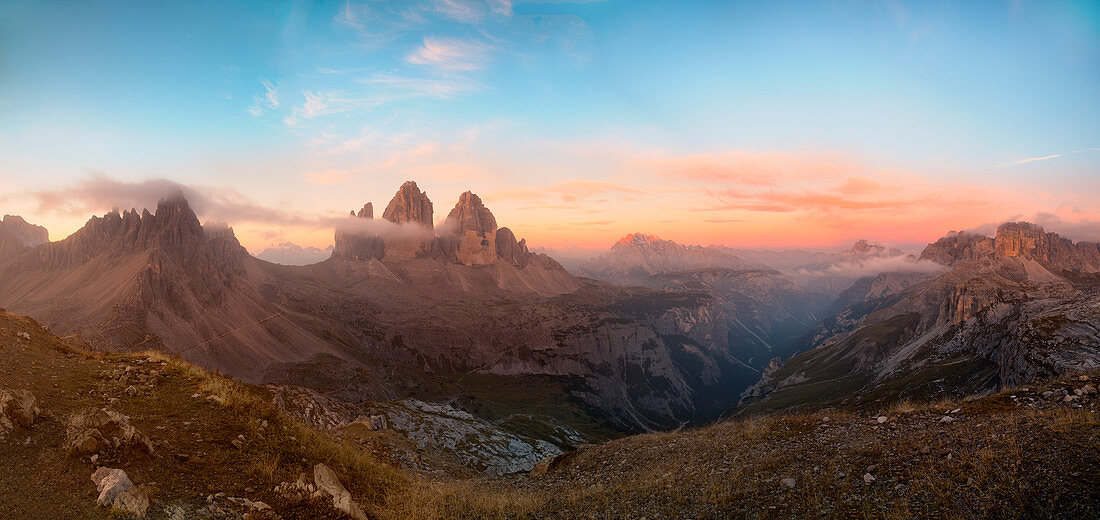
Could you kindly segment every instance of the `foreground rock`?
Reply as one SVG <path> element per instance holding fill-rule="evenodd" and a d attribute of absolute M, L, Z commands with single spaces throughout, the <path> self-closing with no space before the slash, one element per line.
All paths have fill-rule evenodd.
<path fill-rule="evenodd" d="M 313 469 L 312 479 L 305 473 L 299 476 L 298 480 L 293 483 L 285 482 L 276 487 L 274 491 L 289 501 L 296 502 L 319 498 L 331 498 L 333 507 L 337 510 L 356 520 L 368 520 L 366 515 L 339 480 L 331 468 L 323 464 L 317 464 Z"/>
<path fill-rule="evenodd" d="M 149 508 L 150 504 L 148 497 L 144 490 L 134 486 L 124 470 L 105 467 L 100 467 L 92 474 L 91 479 L 96 485 L 99 495 L 97 499 L 97 504 L 103 507 L 107 507 L 139 517 L 144 518 Z"/>
<path fill-rule="evenodd" d="M 87 410 L 73 416 L 69 421 L 66 433 L 66 445 L 70 452 L 79 455 L 87 455 L 95 453 L 112 454 L 126 451 L 153 454 L 153 446 L 148 438 L 131 425 L 127 416 L 107 408 L 95 410 Z"/>
<path fill-rule="evenodd" d="M 0 388 L 0 437 L 17 428 L 29 428 L 35 419 L 41 412 L 36 406 L 36 398 L 27 390 L 9 390 Z"/>

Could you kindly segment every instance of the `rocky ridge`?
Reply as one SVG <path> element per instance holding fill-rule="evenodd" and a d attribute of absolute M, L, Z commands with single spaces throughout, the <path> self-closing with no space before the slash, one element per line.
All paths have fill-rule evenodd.
<path fill-rule="evenodd" d="M 652 275 L 663 273 L 715 267 L 743 269 L 749 266 L 739 258 L 718 249 L 692 245 L 683 245 L 651 235 L 640 233 L 633 233 L 625 236 L 611 246 L 608 252 L 581 265 L 578 269 L 579 274 L 597 279 L 620 284 L 643 284 Z"/>
<path fill-rule="evenodd" d="M 28 223 L 21 216 L 5 215 L 0 222 L 0 262 L 6 257 L 11 256 L 24 250 L 49 242 L 49 236 L 46 228 Z"/>
<path fill-rule="evenodd" d="M 1084 242 L 1074 242 L 1055 233 L 1048 233 L 1040 226 L 1026 222 L 1008 222 L 999 226 L 994 237 L 987 237 L 965 232 L 953 232 L 927 247 L 920 257 L 950 266 L 961 261 L 994 261 L 1001 258 L 1024 258 L 1033 260 L 1049 268 L 1075 270 L 1083 272 L 1100 272 L 1100 244 Z"/>
<path fill-rule="evenodd" d="M 995 238 L 953 233 L 928 246 L 920 257 L 949 264 L 950 270 L 924 280 L 875 280 L 891 286 L 889 290 L 873 289 L 873 283 L 852 292 L 863 296 L 848 299 L 850 306 L 824 322 L 814 335 L 813 349 L 793 358 L 758 383 L 742 403 L 749 410 L 844 402 L 853 406 L 900 393 L 903 397 L 920 398 L 984 391 L 1100 368 L 1100 280 L 1092 263 L 1093 244 L 1073 244 L 1051 233 L 1039 237 L 1040 227 L 1015 222 L 1002 226 Z"/>

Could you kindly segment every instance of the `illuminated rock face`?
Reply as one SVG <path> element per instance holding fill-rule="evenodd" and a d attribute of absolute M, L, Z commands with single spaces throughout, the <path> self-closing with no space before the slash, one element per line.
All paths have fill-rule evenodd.
<path fill-rule="evenodd" d="M 1006 257 L 1025 257 L 1047 265 L 1088 272 L 1100 271 L 1100 244 L 1081 242 L 1075 243 L 1054 233 L 1048 233 L 1040 226 L 1024 222 L 1011 222 L 1000 225 L 994 240 L 996 254 Z"/>
<path fill-rule="evenodd" d="M 433 206 L 426 193 L 421 192 L 414 181 L 408 181 L 403 184 L 384 210 L 382 218 L 394 223 L 416 222 L 430 229 L 433 229 Z"/>
<path fill-rule="evenodd" d="M 1086 242 L 1074 242 L 1055 233 L 1047 232 L 1040 226 L 1026 222 L 1010 222 L 1000 225 L 994 238 L 962 232 L 953 232 L 927 247 L 920 258 L 934 261 L 949 266 L 961 261 L 992 261 L 1002 258 L 1022 258 L 1035 261 L 1045 266 L 1084 272 L 1100 272 L 1100 245 Z"/>
<path fill-rule="evenodd" d="M 445 221 L 444 227 L 453 231 L 456 244 L 455 255 L 458 262 L 468 265 L 487 265 L 497 262 L 496 232 L 497 228 L 496 219 L 484 205 L 479 197 L 471 192 L 467 191 L 461 195 L 457 204 L 451 211 Z"/>

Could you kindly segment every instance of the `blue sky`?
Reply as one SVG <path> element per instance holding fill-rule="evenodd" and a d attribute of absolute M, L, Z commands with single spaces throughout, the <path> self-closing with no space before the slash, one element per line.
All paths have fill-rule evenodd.
<path fill-rule="evenodd" d="M 501 221 L 542 244 L 597 246 L 629 231 L 655 232 L 687 242 L 739 245 L 826 245 L 864 236 L 902 243 L 928 241 L 947 231 L 1018 216 L 1051 215 L 1049 222 L 1094 223 L 1100 187 L 1100 4 L 1093 2 L 567 2 L 436 0 L 401 2 L 7 2 L 0 6 L 0 208 L 46 223 L 56 239 L 76 229 L 89 214 L 127 203 L 144 204 L 149 180 L 164 178 L 194 187 L 218 199 L 202 217 L 230 222 L 251 250 L 287 240 L 323 247 L 332 237 L 323 220 L 369 201 L 382 206 L 403 179 L 416 179 L 435 201 L 439 219 L 465 188 L 481 193 Z M 87 197 L 61 208 L 42 204 L 42 193 L 70 189 L 74 196 L 107 181 L 116 197 Z M 231 210 L 233 200 L 270 212 Z"/>

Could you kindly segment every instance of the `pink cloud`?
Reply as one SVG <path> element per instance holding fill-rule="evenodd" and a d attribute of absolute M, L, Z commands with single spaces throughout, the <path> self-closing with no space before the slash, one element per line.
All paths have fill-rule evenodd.
<path fill-rule="evenodd" d="M 406 57 L 407 61 L 414 64 L 429 66 L 438 69 L 449 71 L 473 71 L 483 69 L 489 60 L 489 47 L 481 43 L 448 38 L 425 37 L 421 46 Z"/>

